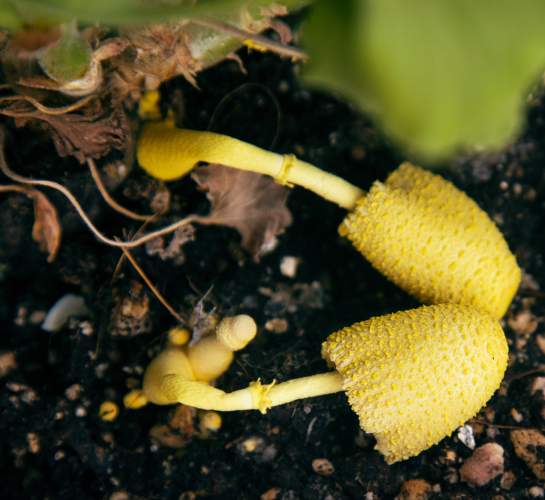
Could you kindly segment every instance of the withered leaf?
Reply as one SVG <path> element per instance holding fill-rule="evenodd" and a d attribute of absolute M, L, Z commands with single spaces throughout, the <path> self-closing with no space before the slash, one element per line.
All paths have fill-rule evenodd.
<path fill-rule="evenodd" d="M 21 193 L 32 199 L 34 203 L 34 215 L 35 219 L 32 231 L 33 238 L 38 244 L 41 251 L 48 253 L 47 261 L 52 262 L 56 257 L 61 241 L 62 230 L 56 209 L 42 192 L 34 189 L 16 185 L 0 186 L 0 192 L 13 191 Z"/>
<path fill-rule="evenodd" d="M 275 183 L 273 179 L 257 173 L 242 171 L 218 165 L 210 165 L 196 170 L 192 176 L 201 189 L 205 190 L 212 206 L 211 212 L 202 222 L 206 223 L 224 225 L 235 228 L 240 234 L 242 238 L 241 246 L 251 253 L 256 261 L 275 247 L 278 235 L 292 222 L 292 215 L 286 206 L 286 202 L 289 190 Z"/>
<path fill-rule="evenodd" d="M 83 163 L 89 158 L 96 159 L 106 155 L 111 149 L 125 149 L 127 138 L 130 133 L 128 119 L 121 107 L 110 108 L 107 104 L 96 104 L 84 107 L 76 112 L 57 114 L 46 113 L 39 109 L 35 109 L 30 103 L 21 100 L 13 102 L 7 106 L 0 108 L 0 114 L 4 114 L 15 118 L 15 123 L 17 127 L 26 126 L 29 122 L 36 123 L 50 134 L 58 154 L 62 157 L 73 156 Z"/>
<path fill-rule="evenodd" d="M 37 190 L 33 190 L 26 195 L 33 197 L 34 203 L 34 210 L 35 220 L 32 231 L 33 238 L 38 244 L 41 250 L 48 253 L 48 262 L 52 262 L 55 258 L 60 246 L 62 230 L 60 225 L 56 208 L 55 208 L 44 194 Z"/>

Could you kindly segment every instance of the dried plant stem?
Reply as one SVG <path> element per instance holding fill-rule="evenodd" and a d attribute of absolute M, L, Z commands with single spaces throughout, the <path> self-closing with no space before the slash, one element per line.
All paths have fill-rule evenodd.
<path fill-rule="evenodd" d="M 308 55 L 300 49 L 277 42 L 261 35 L 253 34 L 227 23 L 213 19 L 207 18 L 190 19 L 192 23 L 217 31 L 225 33 L 242 40 L 250 40 L 258 46 L 261 46 L 272 52 L 282 56 L 288 57 L 295 61 L 304 61 L 308 60 Z"/>
<path fill-rule="evenodd" d="M 119 248 L 134 248 L 139 246 L 158 237 L 168 234 L 183 226 L 200 221 L 202 217 L 196 215 L 192 215 L 178 221 L 158 230 L 152 232 L 135 240 L 126 242 L 112 239 L 104 235 L 94 224 L 83 209 L 74 195 L 65 187 L 57 182 L 45 180 L 32 179 L 21 176 L 12 171 L 8 166 L 5 160 L 4 150 L 5 138 L 5 130 L 0 127 L 0 169 L 7 177 L 16 182 L 24 184 L 42 186 L 57 190 L 63 194 L 74 207 L 86 225 L 100 241 L 108 245 Z"/>
<path fill-rule="evenodd" d="M 0 185 L 0 192 L 16 192 L 24 194 L 26 194 L 29 188 L 25 188 L 19 185 Z"/>
<path fill-rule="evenodd" d="M 140 276 L 152 292 L 160 302 L 180 324 L 185 324 L 183 319 L 170 304 L 166 299 L 154 285 L 141 268 L 136 261 L 130 252 L 127 248 L 122 248 L 123 253 Z"/>
<path fill-rule="evenodd" d="M 122 206 L 113 199 L 107 190 L 100 176 L 97 166 L 92 158 L 88 158 L 87 163 L 94 181 L 105 202 L 114 210 L 127 217 L 135 220 L 146 221 L 153 217 L 153 214 L 147 215 L 142 215 L 134 212 Z"/>
<path fill-rule="evenodd" d="M 28 102 L 34 106 L 38 110 L 49 115 L 62 115 L 79 109 L 89 103 L 95 96 L 88 96 L 66 106 L 52 108 L 44 105 L 34 98 L 29 96 L 15 95 L 0 98 L 0 102 L 11 101 L 18 101 L 23 100 Z M 12 115 L 17 117 L 17 114 Z"/>
<path fill-rule="evenodd" d="M 529 427 L 510 425 L 494 424 L 482 419 L 474 418 L 469 421 L 477 423 L 487 426 L 500 429 L 515 430 L 537 430 L 541 431 L 545 430 L 544 428 L 536 427 Z"/>

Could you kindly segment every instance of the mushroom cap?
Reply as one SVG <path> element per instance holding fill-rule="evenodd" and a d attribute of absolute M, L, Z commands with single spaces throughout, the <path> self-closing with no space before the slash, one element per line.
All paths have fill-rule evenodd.
<path fill-rule="evenodd" d="M 382 273 L 399 286 L 425 303 L 455 303 L 471 305 L 498 318 L 504 315 L 519 285 L 521 277 L 520 270 L 501 233 L 483 210 L 470 198 L 445 179 L 405 162 L 387 178 L 385 183 L 375 182 L 368 194 L 359 201 L 356 207 L 345 219 L 339 229 L 340 234 L 349 238 L 358 250 Z"/>
<path fill-rule="evenodd" d="M 216 329 L 216 335 L 219 341 L 221 342 L 232 351 L 237 351 L 242 349 L 247 346 L 248 343 L 254 339 L 257 333 L 257 326 L 254 319 L 248 315 L 242 314 L 237 316 L 226 317 L 221 320 Z"/>
<path fill-rule="evenodd" d="M 358 415 L 362 429 L 375 435 L 378 449 L 390 463 L 409 458 L 437 443 L 478 412 L 500 385 L 507 365 L 508 349 L 504 333 L 498 321 L 468 306 L 448 304 L 428 306 L 369 319 L 334 333 L 322 344 L 322 356 L 334 365 L 343 378 L 343 386 L 352 408 Z"/>

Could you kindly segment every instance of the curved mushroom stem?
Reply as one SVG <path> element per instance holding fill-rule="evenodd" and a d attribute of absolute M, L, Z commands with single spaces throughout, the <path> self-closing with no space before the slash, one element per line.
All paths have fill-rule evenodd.
<path fill-rule="evenodd" d="M 231 411 L 256 409 L 265 414 L 269 408 L 304 398 L 325 395 L 343 391 L 343 385 L 341 376 L 337 371 L 294 379 L 280 384 L 271 383 L 263 386 L 259 380 L 253 382 L 246 388 L 228 393 L 202 382 L 193 381 L 176 374 L 168 374 L 163 376 L 160 386 L 163 398 L 169 404 L 180 403 L 200 409 L 222 411 Z"/>
<path fill-rule="evenodd" d="M 198 162 L 217 163 L 234 168 L 255 172 L 271 176 L 279 183 L 285 185 L 298 185 L 306 188 L 348 210 L 353 209 L 357 201 L 364 195 L 364 191 L 342 179 L 324 171 L 291 155 L 282 155 L 265 150 L 228 136 L 214 133 L 175 128 L 171 121 L 149 123 L 144 126 L 138 142 L 138 162 L 151 175 L 162 180 L 173 180 L 192 170 Z"/>

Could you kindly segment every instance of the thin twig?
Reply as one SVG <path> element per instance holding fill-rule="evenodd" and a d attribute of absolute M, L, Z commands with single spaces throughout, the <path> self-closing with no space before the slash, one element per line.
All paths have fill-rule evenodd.
<path fill-rule="evenodd" d="M 29 189 L 19 185 L 0 185 L 0 192 L 7 192 L 11 191 L 12 192 L 16 192 L 25 194 L 27 193 Z"/>
<path fill-rule="evenodd" d="M 122 248 L 123 253 L 141 277 L 152 292 L 161 303 L 180 324 L 185 324 L 183 319 L 169 303 L 165 298 L 153 284 L 151 281 L 140 267 L 130 252 L 127 248 Z"/>
<path fill-rule="evenodd" d="M 541 431 L 545 429 L 536 427 L 526 427 L 522 426 L 508 425 L 496 424 L 488 422 L 488 421 L 476 418 L 474 418 L 469 421 L 474 422 L 491 427 L 500 429 L 515 430 L 539 430 Z"/>
<path fill-rule="evenodd" d="M 28 178 L 18 175 L 9 168 L 5 160 L 4 150 L 5 138 L 5 130 L 0 127 L 0 170 L 10 179 L 23 184 L 42 186 L 57 190 L 63 194 L 73 206 L 87 226 L 100 241 L 108 245 L 119 248 L 135 248 L 149 241 L 169 233 L 173 232 L 179 228 L 194 222 L 199 222 L 203 217 L 196 215 L 192 215 L 178 221 L 158 230 L 151 232 L 144 236 L 132 241 L 122 241 L 111 239 L 106 236 L 95 226 L 81 206 L 74 195 L 64 186 L 54 181 L 33 179 Z"/>
<path fill-rule="evenodd" d="M 89 103 L 95 96 L 88 96 L 68 105 L 60 107 L 49 107 L 44 105 L 34 98 L 30 96 L 13 95 L 0 98 L 0 102 L 9 101 L 18 101 L 23 100 L 28 102 L 34 106 L 37 109 L 45 114 L 52 115 L 62 115 L 79 109 Z"/>
<path fill-rule="evenodd" d="M 516 380 L 538 373 L 545 372 L 545 366 L 544 365 L 537 367 L 520 373 L 514 374 L 510 377 L 506 377 L 506 382 L 509 383 L 515 380 Z"/>
<path fill-rule="evenodd" d="M 117 263 L 114 269 L 111 282 L 114 283 L 117 277 L 121 270 L 121 268 L 125 260 L 125 254 L 121 253 Z M 154 219 L 148 219 L 137 229 L 132 237 L 128 234 L 124 234 L 128 238 L 127 241 L 134 240 L 138 235 L 142 233 L 147 226 Z"/>
<path fill-rule="evenodd" d="M 142 221 L 146 221 L 153 217 L 153 214 L 147 215 L 142 215 L 134 212 L 124 207 L 114 200 L 109 193 L 103 183 L 96 165 L 92 158 L 88 158 L 87 163 L 94 181 L 105 202 L 114 210 L 131 219 Z"/>
<path fill-rule="evenodd" d="M 250 33 L 232 25 L 215 19 L 205 18 L 194 18 L 189 22 L 206 27 L 216 31 L 222 32 L 243 40 L 250 40 L 258 45 L 263 47 L 270 51 L 282 56 L 288 57 L 295 61 L 299 60 L 304 61 L 308 60 L 308 55 L 300 49 L 277 42 L 261 35 Z"/>

